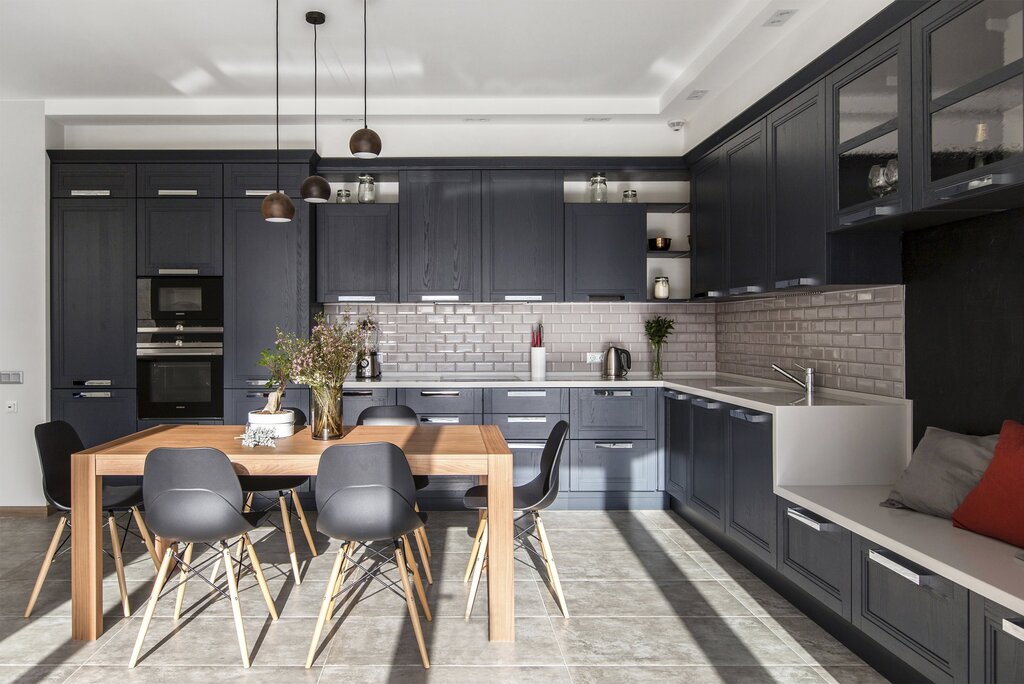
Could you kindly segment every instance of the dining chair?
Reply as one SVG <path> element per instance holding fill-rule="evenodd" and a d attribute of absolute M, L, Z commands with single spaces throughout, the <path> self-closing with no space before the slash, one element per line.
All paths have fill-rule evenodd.
<path fill-rule="evenodd" d="M 264 492 L 277 492 L 276 502 L 259 509 L 264 521 L 269 520 L 269 516 L 276 508 L 280 511 L 282 522 L 280 527 L 271 522 L 273 526 L 284 533 L 295 583 L 301 585 L 301 579 L 291 523 L 292 514 L 297 517 L 312 556 L 316 557 L 318 552 L 303 508 L 297 490 L 308 482 L 310 478 L 306 476 L 238 476 L 239 483 L 246 496 L 244 512 L 251 512 L 258 496 L 262 499 L 270 498 Z M 297 427 L 306 425 L 306 416 L 300 409 L 290 408 L 295 414 Z M 241 548 L 236 549 L 236 561 L 241 558 Z"/>
<path fill-rule="evenodd" d="M 179 619 L 187 580 L 193 574 L 231 602 L 239 648 L 244 668 L 250 667 L 235 574 L 227 541 L 238 537 L 246 550 L 271 617 L 276 622 L 278 615 L 255 550 L 249 536 L 261 514 L 243 511 L 242 491 L 230 461 L 224 453 L 215 448 L 158 448 L 148 453 L 144 466 L 143 495 L 150 526 L 154 533 L 169 544 L 162 557 L 159 570 L 129 662 L 129 669 L 136 666 L 149 627 L 173 559 L 181 570 L 173 617 Z M 198 572 L 208 562 L 224 562 L 227 592 Z M 193 564 L 194 548 L 197 544 L 217 550 L 219 555 Z M 178 555 L 177 544 L 185 544 L 184 552 Z"/>
<path fill-rule="evenodd" d="M 558 421 L 550 432 L 541 455 L 539 473 L 530 482 L 513 488 L 513 509 L 522 515 L 514 520 L 515 531 L 514 540 L 516 547 L 525 549 L 532 557 L 536 557 L 537 551 L 527 540 L 539 542 L 543 563 L 547 571 L 550 586 L 565 619 L 569 616 L 551 547 L 541 517 L 540 511 L 550 506 L 558 495 L 559 470 L 566 437 L 569 427 L 567 421 Z M 465 613 L 466 620 L 470 619 L 486 557 L 488 532 L 487 523 L 488 490 L 487 485 L 478 485 L 469 489 L 464 497 L 465 508 L 482 512 L 464 579 L 468 581 L 473 577 Z M 526 517 L 533 518 L 521 529 L 518 523 Z"/>
<path fill-rule="evenodd" d="M 357 425 L 378 426 L 416 426 L 420 424 L 418 416 L 412 408 L 404 405 L 394 406 L 374 406 L 368 407 L 361 412 L 357 420 Z M 433 584 L 431 568 L 429 562 L 432 553 L 425 526 L 416 530 L 414 534 L 424 571 L 428 584 Z M 428 475 L 413 475 L 416 491 L 421 491 L 429 485 L 430 481 Z M 420 511 L 417 503 L 416 512 Z"/>
<path fill-rule="evenodd" d="M 25 619 L 30 617 L 50 568 L 56 556 L 70 549 L 71 472 L 71 455 L 84 450 L 84 445 L 74 428 L 67 422 L 57 420 L 35 426 L 34 434 L 41 466 L 44 495 L 48 503 L 62 513 L 43 559 L 24 614 Z M 133 518 L 139 530 L 137 536 L 144 541 L 151 557 L 158 566 L 156 551 L 144 520 L 138 508 L 143 499 L 141 486 L 103 486 L 101 496 L 101 508 L 107 512 L 107 523 L 112 547 L 110 552 L 104 551 L 114 562 L 125 618 L 131 614 L 123 564 L 122 552 Z M 124 535 L 119 538 L 118 529 L 124 530 Z M 63 537 L 65 529 L 69 536 Z"/>
<path fill-rule="evenodd" d="M 344 581 L 350 566 L 363 573 L 350 584 L 350 597 L 359 586 L 376 581 L 405 599 L 424 669 L 430 667 L 418 613 L 408 575 L 409 571 L 426 620 L 431 621 L 432 617 L 407 536 L 424 525 L 424 515 L 416 511 L 416 491 L 410 467 L 402 449 L 390 442 L 361 443 L 333 445 L 323 452 L 318 465 L 316 496 L 318 510 L 317 527 L 319 532 L 342 542 L 328 579 L 305 665 L 307 669 L 313 665 L 324 625 L 333 615 L 335 603 L 343 593 Z M 400 578 L 398 585 L 384 573 L 388 559 L 386 552 L 389 546 L 393 548 L 393 559 Z M 383 549 L 373 549 L 369 544 L 383 541 L 389 542 Z M 367 552 L 362 556 L 356 556 L 360 548 Z"/>

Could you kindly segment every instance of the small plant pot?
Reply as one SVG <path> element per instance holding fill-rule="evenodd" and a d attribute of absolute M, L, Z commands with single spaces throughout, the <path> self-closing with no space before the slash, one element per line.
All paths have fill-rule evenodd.
<path fill-rule="evenodd" d="M 294 432 L 295 413 L 290 410 L 283 410 L 276 413 L 262 413 L 258 411 L 252 411 L 248 413 L 248 423 L 255 426 L 268 427 L 274 428 L 276 438 L 283 438 L 292 436 Z"/>

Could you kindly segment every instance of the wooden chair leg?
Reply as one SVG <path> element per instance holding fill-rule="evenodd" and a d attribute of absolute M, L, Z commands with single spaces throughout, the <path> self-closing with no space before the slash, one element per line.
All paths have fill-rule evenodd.
<path fill-rule="evenodd" d="M 250 662 L 244 630 L 236 579 L 230 552 L 227 546 L 222 543 L 221 550 L 224 563 L 236 631 L 243 667 L 247 669 L 250 667 Z"/>
<path fill-rule="evenodd" d="M 247 495 L 243 505 L 243 513 L 251 512 L 252 508 L 252 504 L 254 499 L 254 492 L 249 492 Z"/>
<path fill-rule="evenodd" d="M 314 540 L 298 495 L 294 489 L 290 490 L 291 498 L 296 510 L 297 515 L 312 556 L 316 557 L 318 554 Z"/>
<path fill-rule="evenodd" d="M 426 532 L 425 528 L 420 528 L 417 532 L 418 536 L 422 536 L 422 542 L 427 554 L 428 558 L 432 557 L 432 550 L 429 543 Z M 416 512 L 420 512 L 420 507 L 419 509 L 418 503 L 414 504 L 414 509 Z"/>
<path fill-rule="evenodd" d="M 287 505 L 285 498 L 282 493 L 279 497 L 279 506 L 282 517 L 283 529 L 285 533 L 286 542 L 293 571 L 294 579 L 296 585 L 301 584 L 301 579 L 290 521 Z"/>
<path fill-rule="evenodd" d="M 429 660 L 426 649 L 418 614 L 409 581 L 403 552 L 400 544 L 395 542 L 395 559 L 405 595 L 408 610 L 424 668 L 429 669 Z"/>
<path fill-rule="evenodd" d="M 542 552 L 545 558 L 551 584 L 556 596 L 559 606 L 564 618 L 568 618 L 569 614 L 557 571 L 556 565 L 541 517 L 538 511 L 534 513 L 536 525 L 541 541 Z"/>
<path fill-rule="evenodd" d="M 189 572 L 187 567 L 191 562 L 194 547 L 194 543 L 189 543 L 185 549 L 183 557 L 184 562 L 181 566 L 179 584 L 175 604 L 173 619 L 176 621 L 180 618 L 181 609 L 184 600 L 186 584 Z"/>
<path fill-rule="evenodd" d="M 278 620 L 279 616 L 264 575 L 257 554 L 248 534 L 242 536 L 241 541 L 244 545 L 255 573 L 262 593 L 273 621 Z"/>
<path fill-rule="evenodd" d="M 486 557 L 488 530 L 486 521 L 484 521 L 483 530 L 481 538 L 481 544 L 476 557 L 470 590 L 465 613 L 465 619 L 468 620 L 471 616 L 482 572 L 484 562 Z"/>
<path fill-rule="evenodd" d="M 24 615 L 25 618 L 30 617 L 52 562 L 55 553 L 59 545 L 60 539 L 68 519 L 66 515 L 60 517 L 50 543 L 47 551 L 44 557 Z"/>
<path fill-rule="evenodd" d="M 469 581 L 475 562 L 477 554 L 480 548 L 480 543 L 483 532 L 486 525 L 486 511 L 485 511 L 479 522 L 470 556 L 466 569 L 464 579 L 464 583 Z"/>
<path fill-rule="evenodd" d="M 131 510 L 133 518 L 139 530 L 139 533 L 143 540 L 154 564 L 155 571 L 158 570 L 161 562 L 160 556 L 157 552 L 151 535 L 137 506 L 132 506 Z"/>
<path fill-rule="evenodd" d="M 334 588 L 337 584 L 338 579 L 345 554 L 343 545 L 339 551 L 332 568 L 332 570 L 326 586 L 324 597 L 315 627 L 313 636 L 307 656 L 305 667 L 307 669 L 311 668 L 315 657 L 320 638 L 326 619 Z"/>
<path fill-rule="evenodd" d="M 425 534 L 419 534 L 423 532 L 422 527 L 414 533 L 421 561 L 423 565 L 428 584 L 432 585 L 433 583 L 431 569 L 429 563 L 429 555 L 422 540 Z M 406 552 L 411 556 L 411 550 Z"/>
<path fill-rule="evenodd" d="M 354 555 L 356 547 L 355 542 L 349 542 L 342 545 L 340 552 L 344 555 L 340 572 L 335 585 L 331 593 L 331 597 L 326 619 L 329 621 L 333 619 L 336 602 L 334 597 L 342 588 L 350 561 L 349 556 Z"/>
<path fill-rule="evenodd" d="M 162 560 L 144 616 L 129 663 L 129 668 L 134 668 L 137 662 L 158 601 L 162 587 L 168 573 L 172 556 L 172 550 L 168 547 L 164 552 Z"/>
<path fill-rule="evenodd" d="M 131 613 L 125 576 L 122 557 L 120 547 L 118 531 L 115 518 L 113 514 L 108 514 L 108 527 L 111 540 L 112 551 L 122 604 L 124 617 L 130 617 Z"/>
<path fill-rule="evenodd" d="M 414 586 L 423 609 L 424 615 L 427 621 L 432 621 L 432 615 L 429 607 L 424 589 L 413 553 L 407 537 L 403 536 L 401 540 L 408 567 L 412 573 Z"/>

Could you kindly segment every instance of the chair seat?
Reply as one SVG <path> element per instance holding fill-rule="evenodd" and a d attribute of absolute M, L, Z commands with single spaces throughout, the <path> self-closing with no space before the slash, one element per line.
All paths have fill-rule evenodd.
<path fill-rule="evenodd" d="M 543 495 L 542 487 L 529 482 L 529 484 L 513 488 L 513 509 L 517 511 L 524 511 L 533 509 Z M 469 489 L 464 496 L 463 502 L 465 507 L 472 510 L 485 510 L 488 506 L 488 485 L 477 485 Z"/>
<path fill-rule="evenodd" d="M 295 489 L 302 486 L 308 482 L 309 476 L 239 476 L 239 482 L 243 492 L 276 491 Z"/>

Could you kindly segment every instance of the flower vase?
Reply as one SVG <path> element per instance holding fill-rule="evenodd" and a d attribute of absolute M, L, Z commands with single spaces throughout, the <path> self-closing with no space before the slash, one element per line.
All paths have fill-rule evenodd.
<path fill-rule="evenodd" d="M 311 435 L 314 440 L 332 440 L 339 439 L 344 436 L 342 399 L 342 386 L 336 387 L 311 387 L 312 405 Z"/>
<path fill-rule="evenodd" d="M 651 373 L 653 379 L 660 379 L 663 377 L 661 356 L 662 350 L 662 344 L 652 344 L 653 355 Z"/>

